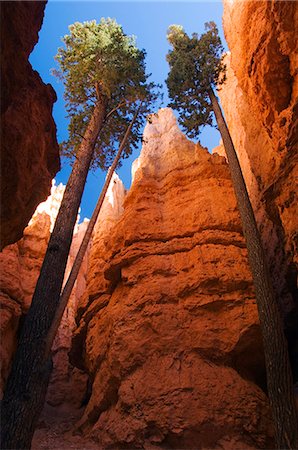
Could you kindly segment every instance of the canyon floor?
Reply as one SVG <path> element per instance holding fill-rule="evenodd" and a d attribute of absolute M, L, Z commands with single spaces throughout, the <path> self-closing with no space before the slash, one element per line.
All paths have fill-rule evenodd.
<path fill-rule="evenodd" d="M 81 435 L 75 431 L 75 425 L 83 413 L 83 408 L 78 410 L 68 406 L 58 407 L 53 407 L 46 405 L 40 418 L 39 423 L 34 436 L 31 450 L 103 450 L 99 443 L 90 438 Z M 232 437 L 231 439 L 226 439 L 222 442 L 223 446 L 216 446 L 213 450 L 254 450 L 251 446 L 240 447 Z M 146 450 L 151 450 L 162 449 L 167 450 L 167 447 L 156 447 L 154 446 L 150 448 L 146 446 Z M 136 450 L 133 448 L 125 447 L 129 450 Z M 204 450 L 212 450 L 204 447 Z"/>
<path fill-rule="evenodd" d="M 81 416 L 83 411 L 66 406 L 54 408 L 47 404 L 40 418 L 38 426 L 33 439 L 32 450 L 66 450 L 70 449 L 83 450 L 99 450 L 98 444 L 94 441 L 78 434 L 74 432 L 75 424 Z"/>

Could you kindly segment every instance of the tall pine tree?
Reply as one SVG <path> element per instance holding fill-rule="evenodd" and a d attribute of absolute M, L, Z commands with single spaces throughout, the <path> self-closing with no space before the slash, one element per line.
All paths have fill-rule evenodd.
<path fill-rule="evenodd" d="M 134 123 L 124 148 L 124 152 L 127 156 L 140 138 L 140 128 L 144 119 L 156 97 L 153 84 L 148 82 L 148 76 L 145 71 L 145 52 L 137 48 L 133 37 L 126 36 L 115 20 L 102 19 L 98 25 L 95 21 L 75 24 L 69 27 L 70 33 L 63 38 L 65 46 L 58 50 L 57 59 L 60 69 L 55 73 L 64 81 L 66 106 L 70 120 L 68 141 L 61 144 L 64 154 L 72 157 L 74 162 L 47 250 L 33 297 L 31 306 L 24 323 L 2 403 L 1 449 L 26 449 L 30 447 L 37 420 L 43 406 L 51 370 L 51 360 L 44 358 L 48 333 L 57 309 L 74 227 L 89 168 L 92 163 L 103 168 L 109 164 L 115 153 L 115 143 L 120 140 L 140 103 L 142 104 L 140 113 Z"/>

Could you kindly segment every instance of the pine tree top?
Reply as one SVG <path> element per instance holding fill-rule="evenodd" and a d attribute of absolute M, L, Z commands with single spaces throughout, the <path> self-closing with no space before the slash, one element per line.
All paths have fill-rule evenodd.
<path fill-rule="evenodd" d="M 59 48 L 55 58 L 60 68 L 52 72 L 63 81 L 65 87 L 64 96 L 66 103 L 66 109 L 70 120 L 69 127 L 69 138 L 61 144 L 63 155 L 73 158 L 82 139 L 86 126 L 90 119 L 94 106 L 98 100 L 98 93 L 105 97 L 108 104 L 107 111 L 107 119 L 95 147 L 95 157 L 92 165 L 104 168 L 110 165 L 115 153 L 115 143 L 120 141 L 138 105 L 142 101 L 142 107 L 139 115 L 134 125 L 124 150 L 124 155 L 128 156 L 137 144 L 141 136 L 141 126 L 152 105 L 157 98 L 156 87 L 153 83 L 149 82 L 145 67 L 145 51 L 137 49 L 135 37 L 125 35 L 122 28 L 114 19 L 103 19 L 98 23 L 94 20 L 82 23 L 77 22 L 69 26 L 69 34 L 62 38 L 65 47 Z"/>
<path fill-rule="evenodd" d="M 225 66 L 222 61 L 223 47 L 220 38 L 218 34 L 218 30 L 214 22 L 205 23 L 206 32 L 199 37 L 197 33 L 193 33 L 191 37 L 187 35 L 182 26 L 178 25 L 169 26 L 167 38 L 173 49 L 168 52 L 167 59 L 170 66 L 170 71 L 166 81 L 171 101 L 169 106 L 179 111 L 179 122 L 190 138 L 194 138 L 198 136 L 200 132 L 200 128 L 205 125 L 214 125 L 211 104 L 208 93 L 209 89 L 221 84 L 225 81 Z"/>

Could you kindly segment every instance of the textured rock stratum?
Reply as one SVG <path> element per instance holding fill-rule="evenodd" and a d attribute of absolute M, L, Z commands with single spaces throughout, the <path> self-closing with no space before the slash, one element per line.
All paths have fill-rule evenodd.
<path fill-rule="evenodd" d="M 79 326 L 74 336 L 71 354 L 73 363 L 88 372 L 92 386 L 90 399 L 78 427 L 84 434 L 97 440 L 102 448 L 184 448 L 191 449 L 206 448 L 243 449 L 272 447 L 272 432 L 267 398 L 260 387 L 264 381 L 264 366 L 260 333 L 250 271 L 248 267 L 246 250 L 228 168 L 224 158 L 210 154 L 198 144 L 192 143 L 181 133 L 171 110 L 163 109 L 146 125 L 142 153 L 133 166 L 134 180 L 121 208 L 118 195 L 108 226 L 104 229 L 98 227 L 93 240 L 87 280 L 87 290 L 79 307 Z"/>
<path fill-rule="evenodd" d="M 20 239 L 38 204 L 46 199 L 49 194 L 52 179 L 60 167 L 59 150 L 56 138 L 56 128 L 52 115 L 52 107 L 56 99 L 56 95 L 51 85 L 45 85 L 37 72 L 33 70 L 28 58 L 38 40 L 38 32 L 42 24 L 45 2 L 41 1 L 37 2 L 17 1 L 19 2 L 1 2 L 1 235 L 1 250 L 5 245 L 13 243 Z"/>
<path fill-rule="evenodd" d="M 0 347 L 1 357 L 1 382 L 0 387 L 2 391 L 9 372 L 11 361 L 17 342 L 17 335 L 20 322 L 29 309 L 33 293 L 47 247 L 48 242 L 59 208 L 65 188 L 62 184 L 57 186 L 53 183 L 50 197 L 38 207 L 28 226 L 24 229 L 24 237 L 16 243 L 8 246 L 0 253 L 0 271 L 1 343 Z M 71 342 L 72 331 L 75 325 L 74 319 L 76 312 L 77 301 L 85 288 L 86 259 L 85 259 L 66 310 L 53 347 L 54 358 L 54 369 L 47 399 L 50 404 L 56 404 L 71 402 L 76 405 L 80 404 L 85 394 L 86 388 L 86 378 L 77 369 L 73 369 L 68 363 L 67 355 Z M 76 227 L 68 263 L 68 271 L 83 235 L 87 224 L 84 222 Z"/>
<path fill-rule="evenodd" d="M 46 401 L 50 405 L 55 407 L 61 405 L 70 404 L 78 408 L 80 407 L 86 394 L 87 384 L 87 375 L 78 369 L 73 367 L 69 362 L 68 353 L 71 347 L 72 335 L 76 325 L 75 318 L 77 311 L 79 298 L 83 295 L 86 287 L 87 265 L 88 261 L 89 247 L 80 269 L 77 279 L 65 310 L 52 347 L 53 361 L 53 370 L 47 394 Z M 64 282 L 66 282 L 88 225 L 88 219 L 78 225 L 77 224 L 74 234 L 67 263 Z"/>
<path fill-rule="evenodd" d="M 219 92 L 220 98 L 231 134 L 235 144 L 256 215 L 271 270 L 274 286 L 277 292 L 285 322 L 286 331 L 289 341 L 291 356 L 294 369 L 294 376 L 298 382 L 298 306 L 293 300 L 297 299 L 298 241 L 298 209 L 297 205 L 298 155 L 298 52 L 298 3 L 294 1 L 249 1 L 241 2 L 224 0 L 224 9 L 223 24 L 226 37 L 231 53 L 225 58 L 228 66 L 227 82 Z"/>
<path fill-rule="evenodd" d="M 12 356 L 15 350 L 17 343 L 17 332 L 22 316 L 27 312 L 30 305 L 32 296 L 39 273 L 48 242 L 50 233 L 50 217 L 44 213 L 33 218 L 30 225 L 24 229 L 24 237 L 16 243 L 8 246 L 0 253 L 0 281 L 1 333 L 1 343 L 0 347 L 1 355 L 1 393 L 9 372 Z"/>

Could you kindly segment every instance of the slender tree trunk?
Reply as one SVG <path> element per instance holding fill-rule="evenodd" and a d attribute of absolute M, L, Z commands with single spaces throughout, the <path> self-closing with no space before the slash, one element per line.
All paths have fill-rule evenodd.
<path fill-rule="evenodd" d="M 42 409 L 51 372 L 51 360 L 44 361 L 44 355 L 47 335 L 55 314 L 58 304 L 74 228 L 81 199 L 93 154 L 95 143 L 103 124 L 106 114 L 107 103 L 105 98 L 101 97 L 97 102 L 81 143 L 61 204 L 33 296 L 32 303 L 22 328 L 18 346 L 4 394 L 1 410 L 2 415 L 1 432 L 1 449 L 29 449 L 38 418 Z"/>
<path fill-rule="evenodd" d="M 60 324 L 64 311 L 66 307 L 81 266 L 85 254 L 95 225 L 107 192 L 111 180 L 119 161 L 124 147 L 128 138 L 129 134 L 139 112 L 141 105 L 136 112 L 130 124 L 127 129 L 123 139 L 120 145 L 116 156 L 111 167 L 109 169 L 103 188 L 93 213 L 75 259 L 70 273 L 61 295 L 54 319 L 50 328 L 47 338 L 45 353 L 45 361 L 48 359 L 54 339 Z"/>
<path fill-rule="evenodd" d="M 214 92 L 211 88 L 208 92 L 216 118 L 218 126 L 224 145 L 228 160 L 238 205 L 247 246 L 249 263 L 252 273 L 261 328 L 262 332 L 266 366 L 268 392 L 275 425 L 276 437 L 276 442 L 279 449 L 297 449 L 297 431 L 298 427 L 294 396 L 292 374 L 289 360 L 287 343 L 284 332 L 277 301 L 273 290 L 269 272 L 255 218 L 235 149 L 221 110 Z"/>

